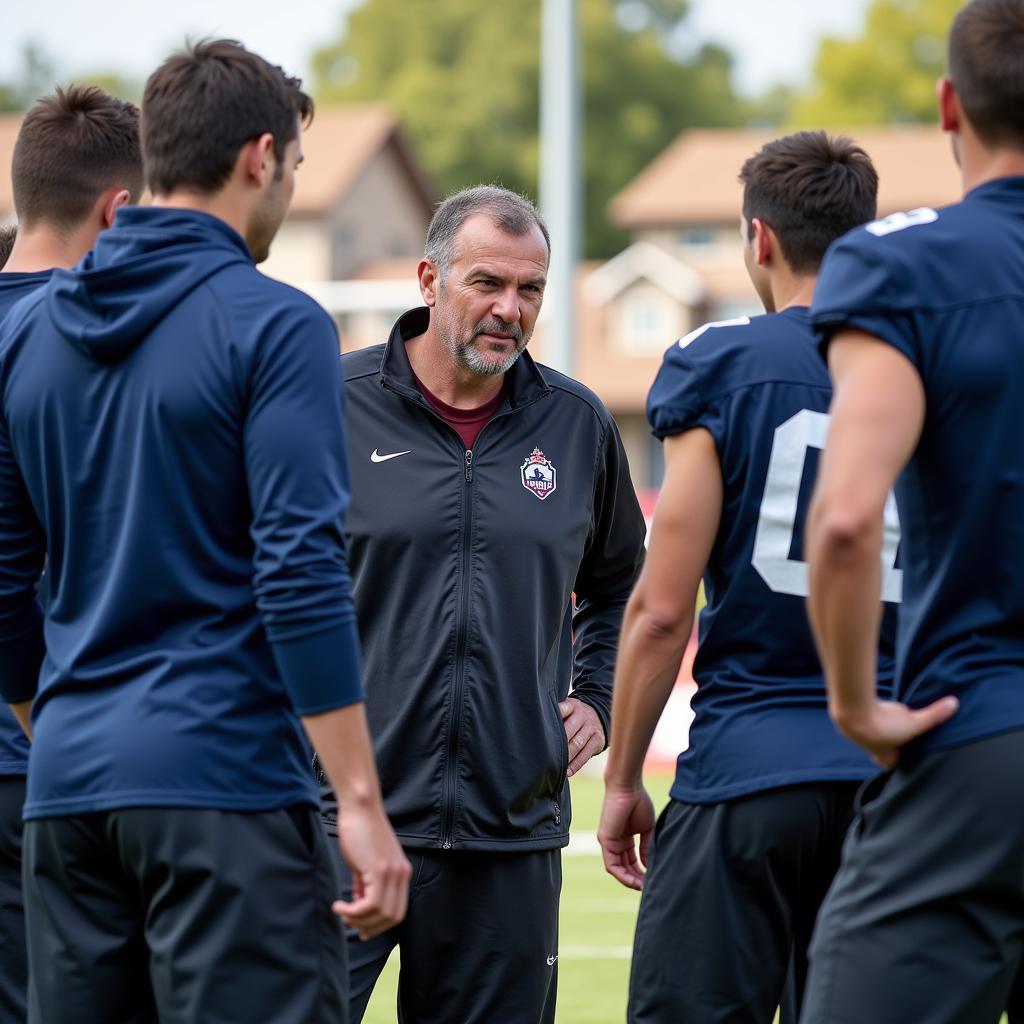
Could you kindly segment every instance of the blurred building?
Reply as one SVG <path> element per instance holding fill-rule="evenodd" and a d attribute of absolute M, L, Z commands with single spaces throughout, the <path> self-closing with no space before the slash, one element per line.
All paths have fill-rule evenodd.
<path fill-rule="evenodd" d="M 644 416 L 645 396 L 669 343 L 703 323 L 762 311 L 743 268 L 739 222 L 742 193 L 737 176 L 744 161 L 777 133 L 768 131 L 699 130 L 684 132 L 610 201 L 608 217 L 629 233 L 631 243 L 609 261 L 580 263 L 577 274 L 578 324 L 573 373 L 595 390 L 615 414 L 629 453 L 635 483 L 640 490 L 658 486 L 662 475 L 661 446 L 650 437 Z M 415 272 L 436 198 L 390 110 L 382 105 L 353 104 L 320 110 L 302 138 L 303 156 L 291 213 L 275 241 L 265 272 L 307 290 L 331 311 L 338 324 L 344 351 L 384 341 L 397 315 L 420 302 Z M 939 206 L 957 200 L 961 186 L 947 138 L 934 126 L 902 126 L 849 132 L 872 156 L 880 175 L 879 215 L 920 206 Z M 9 166 L 20 117 L 0 115 L 0 156 Z M 0 221 L 14 219 L 9 174 L 0 177 Z M 530 350 L 543 361 L 545 321 L 543 313 Z"/>
<path fill-rule="evenodd" d="M 706 321 L 762 312 L 743 265 L 739 221 L 742 192 L 737 176 L 744 161 L 777 134 L 769 131 L 703 130 L 683 133 L 609 203 L 609 219 L 629 232 L 633 242 L 609 261 L 581 263 L 577 275 L 578 314 L 574 374 L 596 391 L 614 413 L 623 435 L 638 489 L 657 487 L 662 476 L 661 447 L 649 434 L 644 414 L 646 393 L 669 343 Z M 959 198 L 959 179 L 946 136 L 930 125 L 856 130 L 850 133 L 872 156 L 880 176 L 879 214 L 952 202 Z M 302 282 L 336 315 L 346 351 L 383 341 L 396 314 L 420 301 L 415 281 L 416 259 L 373 258 L 344 281 Z M 543 360 L 545 324 L 543 314 L 530 350 Z"/>

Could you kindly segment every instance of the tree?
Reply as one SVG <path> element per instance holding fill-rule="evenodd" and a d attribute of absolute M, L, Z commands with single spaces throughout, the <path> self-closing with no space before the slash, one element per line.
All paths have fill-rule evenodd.
<path fill-rule="evenodd" d="M 367 0 L 347 18 L 339 38 L 314 54 L 314 90 L 319 103 L 382 99 L 396 110 L 426 170 L 442 193 L 481 182 L 497 182 L 535 196 L 538 183 L 539 0 L 506 0 L 504 4 L 482 5 L 475 0 L 448 0 L 442 5 L 410 4 L 403 0 Z M 622 246 L 622 236 L 607 224 L 605 208 L 610 197 L 686 127 L 740 124 L 746 111 L 730 85 L 730 58 L 724 50 L 709 45 L 687 59 L 674 55 L 671 48 L 687 12 L 687 0 L 578 0 L 583 88 L 586 249 L 589 255 L 609 256 Z"/>
<path fill-rule="evenodd" d="M 837 127 L 900 122 L 929 122 L 937 118 L 935 83 L 945 70 L 945 42 L 951 22 L 964 0 L 873 0 L 868 10 L 863 34 L 852 40 L 825 38 L 820 44 L 814 68 L 814 84 L 808 93 L 793 104 L 791 119 L 802 126 Z"/>
<path fill-rule="evenodd" d="M 45 49 L 33 42 L 28 42 L 21 51 L 21 66 L 13 79 L 0 82 L 0 112 L 24 112 L 41 96 L 51 91 L 58 84 L 69 82 L 97 85 L 114 95 L 137 102 L 141 95 L 142 87 L 136 80 L 126 78 L 118 73 L 101 71 L 58 78 L 54 63 Z"/>

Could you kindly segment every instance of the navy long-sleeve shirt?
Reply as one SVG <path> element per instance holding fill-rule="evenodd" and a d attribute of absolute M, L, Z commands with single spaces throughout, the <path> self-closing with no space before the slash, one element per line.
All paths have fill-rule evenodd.
<path fill-rule="evenodd" d="M 143 805 L 262 810 L 318 800 L 299 715 L 327 711 L 362 699 L 354 619 L 342 531 L 349 496 L 336 333 L 329 316 L 306 296 L 257 272 L 243 239 L 219 219 L 192 210 L 127 208 L 77 269 L 55 272 L 49 284 L 15 305 L 0 331 L 0 693 L 9 702 L 35 698 L 26 819 Z M 34 599 L 34 588 L 47 554 L 50 598 L 44 622 Z"/>

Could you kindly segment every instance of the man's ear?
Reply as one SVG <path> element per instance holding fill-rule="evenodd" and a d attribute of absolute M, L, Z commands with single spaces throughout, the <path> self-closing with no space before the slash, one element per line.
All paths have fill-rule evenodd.
<path fill-rule="evenodd" d="M 944 132 L 955 133 L 960 130 L 962 113 L 959 100 L 954 85 L 948 77 L 943 77 L 938 80 L 936 88 L 937 93 L 941 127 Z"/>
<path fill-rule="evenodd" d="M 777 245 L 777 239 L 771 228 L 759 218 L 753 218 L 751 224 L 754 231 L 754 252 L 758 266 L 766 266 L 771 262 L 772 254 Z"/>
<path fill-rule="evenodd" d="M 239 154 L 238 161 L 247 180 L 251 181 L 259 188 L 263 187 L 268 175 L 274 175 L 276 168 L 276 160 L 273 150 L 273 136 L 269 133 L 264 133 L 245 144 Z"/>
<path fill-rule="evenodd" d="M 127 189 L 112 189 L 106 191 L 101 198 L 100 216 L 101 224 L 101 231 L 113 226 L 117 209 L 131 202 L 131 192 Z"/>
<path fill-rule="evenodd" d="M 432 308 L 436 303 L 438 290 L 441 284 L 439 271 L 435 263 L 425 258 L 419 262 L 417 273 L 421 295 L 426 305 Z"/>

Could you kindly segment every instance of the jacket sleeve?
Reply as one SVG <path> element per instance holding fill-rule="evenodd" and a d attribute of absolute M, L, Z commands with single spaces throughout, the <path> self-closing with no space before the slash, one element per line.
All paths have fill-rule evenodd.
<path fill-rule="evenodd" d="M 614 664 L 625 606 L 643 562 L 646 527 L 632 483 L 622 442 L 614 423 L 609 417 L 598 455 L 592 526 L 575 585 L 573 696 L 590 704 L 601 718 L 607 741 L 610 737 L 610 720 Z"/>
<path fill-rule="evenodd" d="M 316 306 L 281 309 L 263 332 L 250 379 L 249 406 L 244 429 L 246 471 L 252 507 L 252 537 L 254 544 L 254 586 L 257 604 L 281 677 L 299 715 L 317 714 L 363 700 L 355 616 L 343 539 L 343 526 L 350 495 L 343 421 L 343 385 L 334 323 Z"/>
<path fill-rule="evenodd" d="M 42 614 L 36 598 L 36 585 L 41 575 L 45 558 L 45 539 L 31 504 L 12 450 L 6 422 L 0 416 L 0 695 L 6 703 L 18 703 L 32 699 L 37 691 L 39 671 L 45 652 Z"/>

